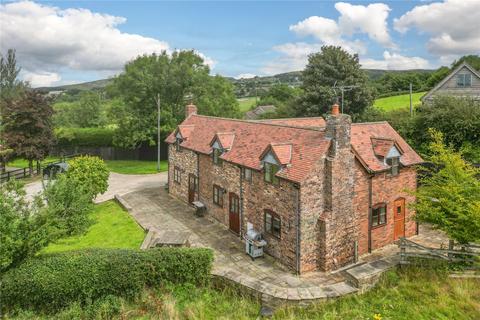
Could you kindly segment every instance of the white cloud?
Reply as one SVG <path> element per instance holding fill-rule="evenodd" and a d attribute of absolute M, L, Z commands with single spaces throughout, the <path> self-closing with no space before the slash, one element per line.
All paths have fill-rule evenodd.
<path fill-rule="evenodd" d="M 240 74 L 234 77 L 236 79 L 248 79 L 253 78 L 257 76 L 256 74 L 248 73 L 243 73 L 241 74 Z"/>
<path fill-rule="evenodd" d="M 261 70 L 264 74 L 271 75 L 292 71 L 296 71 L 304 68 L 307 62 L 309 54 L 317 52 L 321 50 L 322 44 L 310 44 L 302 42 L 295 43 L 288 43 L 276 46 L 273 49 L 281 54 L 282 56 L 266 64 Z"/>
<path fill-rule="evenodd" d="M 343 34 L 351 35 L 359 32 L 368 34 L 369 38 L 387 47 L 392 47 L 394 46 L 390 37 L 388 29 L 387 20 L 389 13 L 391 10 L 388 5 L 381 3 L 370 4 L 367 6 L 349 4 L 349 3 L 340 2 L 335 4 L 335 8 L 340 12 L 339 23 L 339 27 Z"/>
<path fill-rule="evenodd" d="M 378 69 L 395 70 L 418 69 L 426 69 L 431 67 L 429 61 L 420 57 L 410 57 L 401 55 L 397 53 L 390 53 L 389 51 L 385 51 L 383 55 L 384 60 L 378 60 L 366 58 L 367 59 L 360 59 L 360 62 L 363 68 L 370 69 Z"/>
<path fill-rule="evenodd" d="M 48 72 L 42 73 L 22 72 L 22 76 L 24 80 L 28 81 L 31 85 L 33 87 L 40 87 L 51 86 L 60 82 L 61 78 L 61 77 L 58 73 Z"/>
<path fill-rule="evenodd" d="M 473 54 L 480 52 L 480 0 L 446 0 L 446 1 L 417 6 L 403 15 L 399 18 L 394 20 L 394 28 L 401 33 L 405 33 L 411 29 L 415 28 L 419 31 L 431 35 L 430 39 L 426 44 L 429 52 L 438 56 L 452 55 Z"/>
<path fill-rule="evenodd" d="M 126 62 L 142 54 L 160 53 L 164 50 L 168 52 L 170 48 L 168 43 L 150 37 L 119 31 L 118 26 L 126 22 L 126 18 L 93 12 L 86 9 L 63 9 L 45 4 L 40 4 L 28 1 L 0 4 L 0 34 L 1 52 L 5 52 L 9 48 L 16 48 L 19 64 L 29 73 L 38 74 L 31 79 L 48 79 L 44 76 L 65 70 L 95 71 L 102 74 L 113 74 L 121 70 Z M 214 60 L 202 55 L 208 65 L 213 66 Z"/>

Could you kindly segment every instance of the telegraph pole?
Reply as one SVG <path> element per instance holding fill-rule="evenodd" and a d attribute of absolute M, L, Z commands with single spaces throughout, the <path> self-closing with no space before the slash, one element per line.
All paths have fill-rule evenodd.
<path fill-rule="evenodd" d="M 156 98 L 157 110 L 157 171 L 160 172 L 160 159 L 161 155 L 160 142 L 161 138 L 160 125 L 161 118 L 160 113 L 160 94 L 158 93 Z"/>

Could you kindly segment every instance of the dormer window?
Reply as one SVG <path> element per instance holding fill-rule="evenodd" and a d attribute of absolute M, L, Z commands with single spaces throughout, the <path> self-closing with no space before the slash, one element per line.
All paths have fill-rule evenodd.
<path fill-rule="evenodd" d="M 182 139 L 178 138 L 176 138 L 175 147 L 175 148 L 177 152 L 181 151 L 181 149 L 180 144 L 182 143 Z"/>
<path fill-rule="evenodd" d="M 471 74 L 458 74 L 457 77 L 457 87 L 471 87 L 471 85 L 472 79 Z"/>
<path fill-rule="evenodd" d="M 217 148 L 215 148 L 214 147 L 212 156 L 213 158 L 213 163 L 216 165 L 221 165 L 222 163 L 222 159 L 219 157 L 223 154 L 222 153 L 221 149 Z"/>
<path fill-rule="evenodd" d="M 276 173 L 280 170 L 280 166 L 272 163 L 266 162 L 264 164 L 264 180 L 267 182 L 274 184 L 278 184 L 279 181 L 277 177 L 276 178 Z"/>
<path fill-rule="evenodd" d="M 399 157 L 391 157 L 386 159 L 386 163 L 391 167 L 390 170 L 391 175 L 394 176 L 398 175 L 399 173 Z"/>

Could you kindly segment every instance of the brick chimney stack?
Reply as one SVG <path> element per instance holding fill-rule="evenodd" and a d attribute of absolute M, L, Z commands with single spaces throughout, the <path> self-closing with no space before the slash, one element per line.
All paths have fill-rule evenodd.
<path fill-rule="evenodd" d="M 187 119 L 190 115 L 194 114 L 197 114 L 197 109 L 196 105 L 195 105 L 191 103 L 187 105 L 185 109 L 185 115 Z"/>
<path fill-rule="evenodd" d="M 353 153 L 351 149 L 351 116 L 339 113 L 339 105 L 333 104 L 331 114 L 327 116 L 326 123 L 326 137 L 331 139 L 331 145 L 327 157 L 325 167 L 325 195 L 324 199 L 325 213 L 325 222 L 329 231 L 324 234 L 323 244 L 323 248 L 326 258 L 321 268 L 327 271 L 333 270 L 354 262 L 355 243 L 358 239 L 358 229 L 356 225 L 356 219 L 353 208 L 355 166 Z"/>

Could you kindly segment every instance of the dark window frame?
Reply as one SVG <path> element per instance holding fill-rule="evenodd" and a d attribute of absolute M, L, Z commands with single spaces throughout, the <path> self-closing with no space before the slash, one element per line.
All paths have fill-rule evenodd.
<path fill-rule="evenodd" d="M 175 145 L 175 149 L 177 152 L 181 152 L 181 148 L 180 144 L 184 141 L 182 139 L 178 138 L 176 138 Z"/>
<path fill-rule="evenodd" d="M 375 228 L 385 226 L 387 223 L 387 204 L 385 203 L 379 203 L 372 207 L 372 211 L 371 224 L 372 228 Z M 382 221 L 382 217 L 383 215 L 383 219 Z M 383 213 L 382 211 L 383 208 Z"/>
<path fill-rule="evenodd" d="M 253 172 L 253 170 L 249 168 L 243 167 L 241 169 L 242 177 L 245 181 L 250 182 L 252 182 Z M 249 175 L 247 175 L 247 172 L 249 172 Z"/>
<path fill-rule="evenodd" d="M 275 176 L 277 172 L 280 171 L 280 167 L 279 165 L 267 162 L 265 162 L 264 165 L 264 181 L 272 184 L 277 185 L 279 184 L 279 178 Z M 266 177 L 269 176 L 269 178 Z"/>
<path fill-rule="evenodd" d="M 223 160 L 220 157 L 223 153 L 221 149 L 217 148 L 213 148 L 212 156 L 212 160 L 215 165 L 222 166 L 222 164 Z"/>
<path fill-rule="evenodd" d="M 392 157 L 386 159 L 387 164 L 391 166 L 390 170 L 390 174 L 393 176 L 395 176 L 399 175 L 400 171 L 400 157 Z"/>
<path fill-rule="evenodd" d="M 224 202 L 223 200 L 224 190 L 221 186 L 214 184 L 213 187 L 212 199 L 214 204 L 222 208 L 223 208 L 223 204 Z"/>
<path fill-rule="evenodd" d="M 281 218 L 278 214 L 273 211 L 269 209 L 265 209 L 264 212 L 264 232 L 278 239 L 281 239 Z"/>
<path fill-rule="evenodd" d="M 178 184 L 182 183 L 181 182 L 181 170 L 178 166 L 174 166 L 174 182 Z"/>

